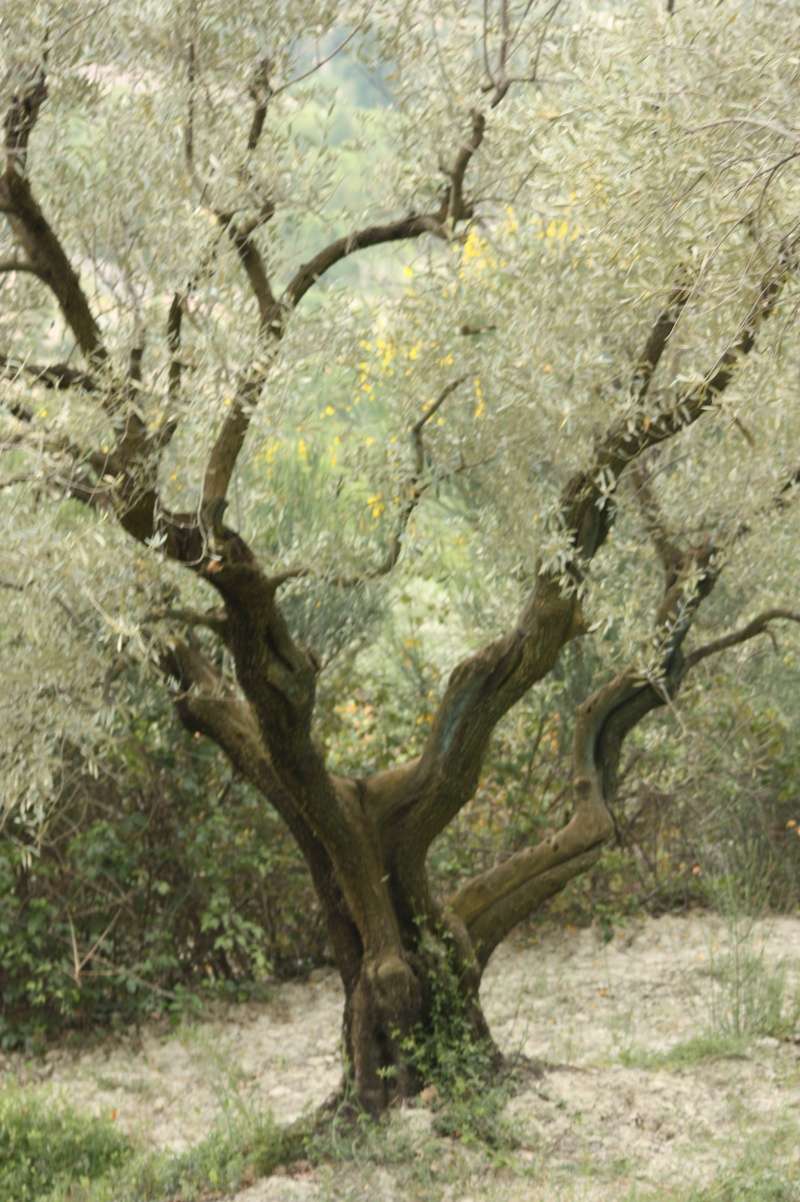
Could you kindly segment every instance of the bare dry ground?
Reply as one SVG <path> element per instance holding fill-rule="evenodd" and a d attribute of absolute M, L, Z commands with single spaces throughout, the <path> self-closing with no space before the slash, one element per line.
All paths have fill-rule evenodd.
<path fill-rule="evenodd" d="M 524 1073 L 503 1114 L 514 1140 L 493 1150 L 465 1139 L 437 1134 L 436 1102 L 399 1111 L 356 1156 L 304 1164 L 249 1186 L 234 1202 L 426 1199 L 459 1202 L 599 1202 L 606 1199 L 665 1198 L 736 1175 L 749 1160 L 774 1169 L 782 1184 L 795 1182 L 800 1202 L 800 1025 L 791 1011 L 800 992 L 800 919 L 787 917 L 736 927 L 716 915 L 694 914 L 630 923 L 605 944 L 596 931 L 551 930 L 517 939 L 498 952 L 487 974 L 483 998 L 492 1029 L 505 1052 L 547 1062 L 543 1077 Z M 55 1084 L 78 1108 L 113 1115 L 124 1129 L 155 1145 L 180 1150 L 202 1138 L 222 1115 L 269 1108 L 282 1123 L 319 1104 L 339 1083 L 340 988 L 334 972 L 316 971 L 307 983 L 276 985 L 264 1004 L 233 1007 L 171 1033 L 157 1026 L 74 1053 L 55 1049 L 36 1062 L 10 1056 L 0 1066 L 25 1083 Z M 721 1038 L 736 1018 L 750 1033 L 736 1044 Z M 782 1005 L 781 1037 L 766 1033 Z"/>

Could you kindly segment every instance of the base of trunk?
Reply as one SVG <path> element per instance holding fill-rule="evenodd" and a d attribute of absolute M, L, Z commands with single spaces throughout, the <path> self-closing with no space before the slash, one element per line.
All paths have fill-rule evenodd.
<path fill-rule="evenodd" d="M 345 1079 L 356 1106 L 376 1116 L 394 1104 L 415 1097 L 432 1085 L 442 1095 L 457 1087 L 480 1089 L 497 1077 L 504 1061 L 492 1038 L 480 1006 L 476 975 L 460 971 L 441 956 L 432 965 L 415 956 L 413 964 L 396 956 L 376 966 L 364 966 L 346 1001 L 344 1023 Z"/>

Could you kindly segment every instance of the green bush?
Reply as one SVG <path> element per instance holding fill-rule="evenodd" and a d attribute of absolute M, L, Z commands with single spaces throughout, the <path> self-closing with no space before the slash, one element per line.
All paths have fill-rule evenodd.
<path fill-rule="evenodd" d="M 685 699 L 695 718 L 679 744 L 675 740 L 677 717 L 666 712 L 631 749 L 636 762 L 625 783 L 622 803 L 616 816 L 620 847 L 636 856 L 633 868 L 648 908 L 659 910 L 679 900 L 719 906 L 713 883 L 743 899 L 752 898 L 752 909 L 791 912 L 800 904 L 800 762 L 791 723 L 771 699 L 756 701 L 752 682 L 719 675 L 695 682 L 695 695 Z"/>
<path fill-rule="evenodd" d="M 8 819 L 0 846 L 0 1047 L 35 1046 L 58 1029 L 128 1021 L 184 1009 L 202 988 L 234 995 L 270 974 L 292 975 L 321 961 L 325 951 L 324 929 L 305 867 L 283 823 L 228 772 L 220 756 L 200 742 L 189 743 L 176 731 L 173 742 L 149 739 L 141 730 L 141 743 L 126 743 L 125 756 L 96 779 L 78 763 L 34 846 L 33 837 L 20 820 Z"/>

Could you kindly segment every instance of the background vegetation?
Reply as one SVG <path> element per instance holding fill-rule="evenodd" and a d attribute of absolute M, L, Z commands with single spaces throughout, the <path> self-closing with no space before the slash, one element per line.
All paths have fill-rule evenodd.
<path fill-rule="evenodd" d="M 273 976 L 303 975 L 328 959 L 323 924 L 305 867 L 280 819 L 234 776 L 206 740 L 187 741 L 169 719 L 162 695 L 140 683 L 138 720 L 95 774 L 79 756 L 67 757 L 49 818 L 34 834 L 25 823 L 7 822 L 0 850 L 0 1047 L 39 1047 L 54 1034 L 184 1014 L 212 996 L 248 997 Z M 791 714 L 781 708 L 784 677 L 771 650 L 740 673 L 715 678 L 716 705 L 690 733 L 675 739 L 680 714 L 667 714 L 632 746 L 612 846 L 600 863 L 557 899 L 540 920 L 599 925 L 609 939 L 628 916 L 718 903 L 732 889 L 751 909 L 796 912 L 800 898 L 800 763 Z M 444 890 L 560 825 L 567 802 L 570 704 L 559 710 L 557 695 L 516 711 L 500 730 L 481 790 L 435 847 L 431 869 Z M 399 735 L 413 748 L 419 700 L 436 684 L 411 649 L 404 671 L 377 685 L 373 673 L 336 716 L 327 735 L 340 762 L 383 764 Z M 556 693 L 576 690 L 588 669 L 577 649 L 567 656 Z M 772 668 L 772 688 L 764 688 L 764 676 Z"/>

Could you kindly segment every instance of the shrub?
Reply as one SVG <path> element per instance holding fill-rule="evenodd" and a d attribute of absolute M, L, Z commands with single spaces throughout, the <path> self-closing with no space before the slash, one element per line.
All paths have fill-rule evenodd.
<path fill-rule="evenodd" d="M 9 820 L 0 852 L 0 1046 L 35 1045 L 59 1028 L 88 1026 L 184 1009 L 202 987 L 234 994 L 271 974 L 286 975 L 303 971 L 323 959 L 325 935 L 305 868 L 281 821 L 199 744 L 167 744 L 145 759 L 138 744 L 127 743 L 125 756 L 95 778 L 79 762 L 62 782 L 61 797 L 35 839 L 21 821 Z"/>

